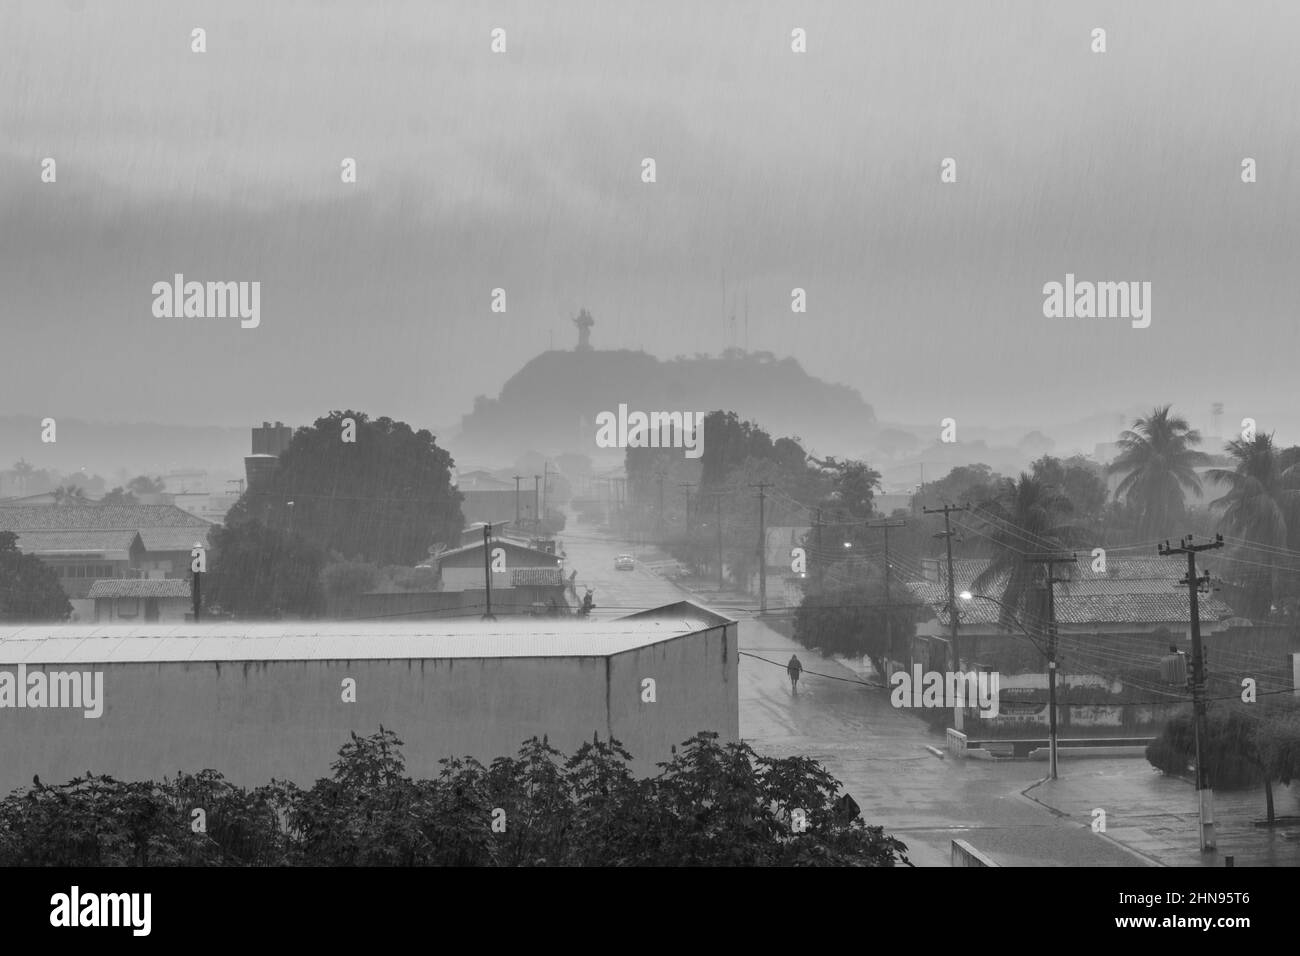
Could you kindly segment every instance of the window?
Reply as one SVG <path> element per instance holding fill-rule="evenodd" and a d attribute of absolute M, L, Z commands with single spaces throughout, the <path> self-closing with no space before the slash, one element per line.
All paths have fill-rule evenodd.
<path fill-rule="evenodd" d="M 120 618 L 133 618 L 139 615 L 139 598 L 118 598 L 116 601 L 116 616 Z"/>

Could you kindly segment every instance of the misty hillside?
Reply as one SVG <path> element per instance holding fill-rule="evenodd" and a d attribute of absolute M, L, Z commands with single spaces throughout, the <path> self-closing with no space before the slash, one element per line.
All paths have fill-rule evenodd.
<path fill-rule="evenodd" d="M 620 350 L 547 351 L 533 358 L 504 384 L 498 398 L 478 397 L 473 411 L 462 419 L 460 436 L 451 444 L 458 460 L 509 461 L 524 447 L 551 453 L 570 451 L 593 454 L 596 416 L 603 411 L 616 412 L 621 402 L 631 411 L 695 411 L 728 410 L 759 423 L 773 435 L 800 435 L 807 444 L 833 449 L 859 447 L 864 436 L 875 429 L 874 409 L 852 388 L 828 383 L 807 374 L 795 359 L 731 349 L 718 356 L 679 357 L 664 362 L 642 351 Z"/>

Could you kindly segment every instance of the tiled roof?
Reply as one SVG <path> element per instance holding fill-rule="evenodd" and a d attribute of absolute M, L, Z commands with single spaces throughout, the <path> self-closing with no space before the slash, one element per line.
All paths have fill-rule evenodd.
<path fill-rule="evenodd" d="M 102 579 L 94 582 L 91 586 L 87 598 L 189 598 L 191 594 L 190 583 L 182 579 Z"/>
<path fill-rule="evenodd" d="M 1099 624 L 1185 624 L 1190 620 L 1189 605 L 1186 590 L 1175 588 L 1172 584 L 1162 593 L 1116 593 L 1066 594 L 1063 584 L 1058 590 L 1055 603 L 1058 623 L 1078 625 Z M 1002 608 L 994 601 L 977 599 L 967 601 L 958 600 L 960 622 L 964 625 L 997 625 Z M 943 626 L 948 626 L 947 586 L 926 582 L 910 582 L 908 586 L 919 600 L 933 607 L 937 618 Z M 1200 619 L 1205 622 L 1213 622 L 1232 616 L 1232 609 L 1226 604 L 1212 595 L 1201 597 L 1199 604 Z M 993 597 L 1001 597 L 996 589 L 990 589 Z"/>
<path fill-rule="evenodd" d="M 99 530 L 142 530 L 148 528 L 208 528 L 211 523 L 172 505 L 129 505 L 49 505 L 25 507 L 0 505 L 0 530 L 22 531 Z"/>
<path fill-rule="evenodd" d="M 556 567 L 551 568 L 529 568 L 513 569 L 511 577 L 512 586 L 518 587 L 525 586 L 563 586 L 565 578 L 563 569 Z"/>
<path fill-rule="evenodd" d="M 17 532 L 17 546 L 23 553 L 52 556 L 61 552 L 72 553 L 102 553 L 108 556 L 127 558 L 138 533 L 132 530 L 103 530 L 27 531 Z"/>

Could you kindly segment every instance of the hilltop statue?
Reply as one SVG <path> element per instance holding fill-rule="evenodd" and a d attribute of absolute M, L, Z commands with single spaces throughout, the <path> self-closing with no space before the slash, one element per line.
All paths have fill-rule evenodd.
<path fill-rule="evenodd" d="M 589 340 L 591 327 L 596 323 L 586 308 L 582 308 L 578 316 L 572 320 L 579 331 L 579 341 L 574 351 L 588 351 L 592 350 Z"/>

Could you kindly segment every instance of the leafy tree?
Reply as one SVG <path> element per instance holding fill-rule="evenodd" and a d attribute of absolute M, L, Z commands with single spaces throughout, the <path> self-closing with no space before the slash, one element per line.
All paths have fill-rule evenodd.
<path fill-rule="evenodd" d="M 102 505 L 130 505 L 137 504 L 138 500 L 134 494 L 126 490 L 122 486 L 117 486 L 112 489 L 103 496 L 99 502 Z"/>
<path fill-rule="evenodd" d="M 941 506 L 945 504 L 964 505 L 977 505 L 997 494 L 1002 477 L 994 472 L 988 464 L 980 463 L 953 467 L 943 478 L 925 484 L 920 495 L 925 507 Z"/>
<path fill-rule="evenodd" d="M 915 607 L 902 587 L 893 588 L 887 601 L 880 579 L 865 580 L 866 568 L 858 561 L 846 576 L 850 582 L 829 580 L 823 592 L 807 594 L 796 611 L 794 621 L 794 639 L 802 645 L 825 653 L 856 657 L 867 656 L 882 679 L 887 676 L 886 660 L 896 655 L 915 635 Z"/>
<path fill-rule="evenodd" d="M 161 476 L 150 478 L 144 475 L 140 475 L 128 481 L 126 489 L 136 496 L 161 494 L 165 489 L 165 481 Z"/>
<path fill-rule="evenodd" d="M 72 613 L 72 607 L 54 570 L 35 556 L 21 553 L 17 545 L 18 534 L 8 531 L 0 531 L 0 622 L 17 623 L 66 621 Z"/>
<path fill-rule="evenodd" d="M 704 436 L 701 479 L 703 486 L 712 489 L 724 484 L 727 474 L 750 458 L 773 458 L 775 453 L 770 435 L 756 424 L 739 418 L 736 413 L 717 410 L 706 414 L 702 427 Z"/>
<path fill-rule="evenodd" d="M 318 579 L 326 557 L 321 550 L 301 537 L 272 529 L 255 520 L 243 520 L 238 523 L 214 526 L 209 533 L 211 552 L 208 557 L 209 573 L 203 583 L 205 601 L 241 618 L 276 618 L 286 613 L 307 616 L 318 614 L 323 608 L 324 597 Z"/>
<path fill-rule="evenodd" d="M 1267 820 L 1271 825 L 1275 820 L 1272 785 L 1275 781 L 1288 785 L 1300 776 L 1300 710 L 1283 702 L 1276 702 L 1261 713 L 1249 712 L 1238 706 L 1214 707 L 1207 713 L 1207 737 L 1203 751 L 1207 776 L 1213 789 L 1234 790 L 1262 784 L 1265 789 Z M 1156 740 L 1147 746 L 1146 757 L 1152 765 L 1168 774 L 1183 776 L 1191 775 L 1195 757 L 1194 716 L 1184 712 L 1167 722 Z"/>
<path fill-rule="evenodd" d="M 1275 595 L 1281 591 L 1281 571 L 1295 571 L 1296 561 L 1283 556 L 1300 530 L 1300 465 L 1283 468 L 1271 434 L 1258 433 L 1250 443 L 1240 438 L 1229 442 L 1226 448 L 1236 465 L 1232 470 L 1217 468 L 1207 472 L 1210 479 L 1228 486 L 1229 492 L 1211 503 L 1212 508 L 1220 511 L 1223 530 L 1248 542 L 1251 565 L 1237 566 L 1232 573 L 1245 581 L 1248 605 L 1237 610 L 1251 617 L 1264 617 L 1270 609 Z"/>
<path fill-rule="evenodd" d="M 409 779 L 397 734 L 382 727 L 376 735 L 351 737 L 332 766 L 332 775 L 306 788 L 278 780 L 250 791 L 232 786 L 213 770 L 159 782 L 122 783 L 109 777 L 82 777 L 56 787 L 38 781 L 0 800 L 0 866 L 283 865 L 322 866 L 722 866 L 890 866 L 908 863 L 905 844 L 864 823 L 833 777 L 811 759 L 761 757 L 745 743 L 719 744 L 717 733 L 700 733 L 683 744 L 652 778 L 635 778 L 629 770 L 630 754 L 616 741 L 592 740 L 567 759 L 544 739 L 526 741 L 516 757 L 499 757 L 487 768 L 472 758 L 443 760 L 435 780 Z M 197 805 L 207 810 L 207 833 L 192 833 L 189 810 Z M 795 826 L 795 811 L 801 811 L 807 828 Z"/>
<path fill-rule="evenodd" d="M 1200 493 L 1202 487 L 1194 468 L 1210 463 L 1209 456 L 1192 448 L 1202 440 L 1199 431 L 1191 429 L 1186 419 L 1173 413 L 1170 405 L 1165 405 L 1134 421 L 1132 429 L 1122 433 L 1118 442 L 1120 453 L 1108 470 L 1124 475 L 1115 492 L 1117 498 L 1129 500 L 1138 507 L 1138 535 L 1147 540 L 1166 537 L 1177 532 L 1186 510 L 1185 497 L 1187 492 Z"/>
<path fill-rule="evenodd" d="M 254 517 L 277 531 L 292 531 L 328 552 L 378 564 L 415 564 L 427 557 L 430 545 L 455 541 L 464 524 L 460 493 L 451 486 L 452 459 L 427 430 L 413 431 L 409 425 L 384 417 L 372 420 L 358 411 L 335 411 L 296 431 L 266 488 L 247 492 L 230 512 L 230 524 Z M 343 442 L 343 419 L 355 421 L 355 442 Z"/>
<path fill-rule="evenodd" d="M 1265 783 L 1267 819 L 1270 825 L 1275 822 L 1272 782 L 1277 781 L 1288 787 L 1293 781 L 1300 780 L 1300 712 L 1293 708 L 1280 709 L 1272 713 L 1256 727 L 1250 748 L 1256 757 Z"/>

